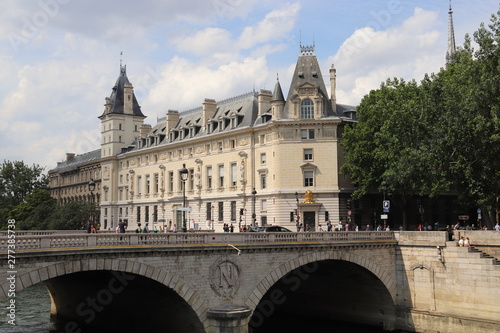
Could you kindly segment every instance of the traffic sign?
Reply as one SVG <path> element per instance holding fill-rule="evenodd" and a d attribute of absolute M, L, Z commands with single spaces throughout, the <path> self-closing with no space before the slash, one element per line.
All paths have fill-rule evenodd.
<path fill-rule="evenodd" d="M 388 213 L 390 210 L 390 201 L 388 200 L 384 200 L 383 203 L 383 211 L 384 213 Z"/>
<path fill-rule="evenodd" d="M 477 214 L 480 215 L 481 215 L 482 212 L 480 208 L 477 209 Z"/>
<path fill-rule="evenodd" d="M 192 210 L 192 208 L 190 207 L 185 207 L 187 208 L 181 207 L 176 207 L 176 210 L 179 211 L 184 211 L 191 212 Z"/>
<path fill-rule="evenodd" d="M 352 211 L 350 210 L 349 209 L 347 213 L 349 217 L 350 216 L 352 215 Z"/>
<path fill-rule="evenodd" d="M 388 218 L 388 214 L 382 214 L 381 217 L 382 220 L 387 220 Z"/>

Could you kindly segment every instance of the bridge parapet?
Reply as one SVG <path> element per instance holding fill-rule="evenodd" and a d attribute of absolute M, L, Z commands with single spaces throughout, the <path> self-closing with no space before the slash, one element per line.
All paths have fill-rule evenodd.
<path fill-rule="evenodd" d="M 395 232 L 307 232 L 277 233 L 257 232 L 235 233 L 161 233 L 133 234 L 129 233 L 121 234 L 112 233 L 94 234 L 84 233 L 37 235 L 16 236 L 15 241 L 15 251 L 24 251 L 44 249 L 74 248 L 145 245 L 184 245 L 207 244 L 221 244 L 236 243 L 240 244 L 263 243 L 295 242 L 299 243 L 324 242 L 375 241 L 395 240 Z M 0 251 L 8 250 L 9 240 L 7 236 L 0 237 Z"/>

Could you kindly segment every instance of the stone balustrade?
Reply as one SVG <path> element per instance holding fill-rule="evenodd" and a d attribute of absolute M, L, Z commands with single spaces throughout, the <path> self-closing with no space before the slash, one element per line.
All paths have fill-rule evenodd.
<path fill-rule="evenodd" d="M 120 246 L 147 245 L 151 246 L 158 245 L 184 245 L 207 244 L 229 244 L 233 243 L 242 244 L 275 243 L 299 243 L 322 242 L 359 242 L 396 240 L 395 232 L 374 231 L 372 232 L 280 232 L 275 233 L 267 232 L 221 233 L 149 233 L 145 234 L 131 233 L 105 233 L 91 234 L 85 233 L 31 232 L 32 234 L 16 233 L 15 242 L 16 251 L 51 249 L 76 248 Z M 8 247 L 8 239 L 5 235 L 0 237 L 0 251 L 6 251 Z"/>

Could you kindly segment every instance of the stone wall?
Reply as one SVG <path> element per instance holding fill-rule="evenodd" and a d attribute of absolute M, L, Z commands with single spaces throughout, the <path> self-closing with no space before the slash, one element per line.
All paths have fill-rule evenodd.
<path fill-rule="evenodd" d="M 410 299 L 399 300 L 401 305 L 409 310 L 405 321 L 400 322 L 400 328 L 413 328 L 418 332 L 439 332 L 443 333 L 468 332 L 481 333 L 500 332 L 500 325 L 498 311 L 500 296 L 500 265 L 496 265 L 494 259 L 482 258 L 480 253 L 473 252 L 471 248 L 457 246 L 456 242 L 446 242 L 447 232 L 404 232 L 399 235 L 398 259 L 400 261 L 398 266 L 404 270 L 399 276 L 398 284 L 402 287 L 401 293 Z M 475 238 L 478 243 L 495 244 L 495 234 L 480 234 L 487 237 L 480 238 L 478 233 Z"/>

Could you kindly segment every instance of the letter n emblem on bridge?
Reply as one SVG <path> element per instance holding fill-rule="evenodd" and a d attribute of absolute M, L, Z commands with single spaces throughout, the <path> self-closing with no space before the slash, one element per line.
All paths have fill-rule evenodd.
<path fill-rule="evenodd" d="M 210 268 L 210 283 L 211 287 L 218 295 L 223 297 L 224 299 L 231 298 L 239 287 L 240 279 L 240 269 L 237 263 L 231 260 L 221 258 L 215 262 Z"/>

